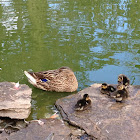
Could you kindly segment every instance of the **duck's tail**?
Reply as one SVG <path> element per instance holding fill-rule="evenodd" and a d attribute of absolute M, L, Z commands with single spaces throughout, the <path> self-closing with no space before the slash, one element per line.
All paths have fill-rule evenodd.
<path fill-rule="evenodd" d="M 36 83 L 37 85 L 36 80 L 29 72 L 25 71 L 24 72 L 24 73 L 27 77 L 29 82 L 34 85 L 36 85 Z"/>

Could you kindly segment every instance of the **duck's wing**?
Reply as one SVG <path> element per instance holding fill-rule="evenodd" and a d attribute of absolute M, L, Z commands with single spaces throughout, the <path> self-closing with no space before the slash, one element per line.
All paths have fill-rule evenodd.
<path fill-rule="evenodd" d="M 130 82 L 129 78 L 125 76 L 124 76 L 123 80 L 123 84 L 126 86 L 129 86 Z"/>
<path fill-rule="evenodd" d="M 50 89 L 50 84 L 55 80 L 52 80 L 56 78 L 55 77 L 58 73 L 56 71 L 50 70 L 49 71 L 37 72 L 30 72 L 24 71 L 24 73 L 27 77 L 29 82 L 36 87 L 41 89 L 46 90 L 52 91 L 55 89 Z"/>
<path fill-rule="evenodd" d="M 107 94 L 108 93 L 107 90 L 105 90 L 101 88 L 100 87 L 100 92 L 103 94 Z"/>
<path fill-rule="evenodd" d="M 83 110 L 84 105 L 86 105 L 86 101 L 82 99 L 80 99 L 80 101 L 79 99 L 75 105 L 75 110 Z"/>
<path fill-rule="evenodd" d="M 44 79 L 51 80 L 55 78 L 55 76 L 56 78 L 59 73 L 57 70 L 50 70 L 48 71 L 37 72 L 33 73 L 38 79 Z"/>
<path fill-rule="evenodd" d="M 87 100 L 86 103 L 87 105 L 91 105 L 92 102 L 91 99 Z"/>
<path fill-rule="evenodd" d="M 56 70 L 47 70 L 49 71 L 35 72 L 30 72 L 24 71 L 25 74 L 28 78 L 29 79 L 33 81 L 37 80 L 36 81 L 42 80 L 40 81 L 45 82 L 46 82 L 51 80 L 55 78 L 58 74 L 58 71 Z"/>
<path fill-rule="evenodd" d="M 128 98 L 129 94 L 128 90 L 124 88 L 123 90 L 123 94 L 124 98 Z"/>
<path fill-rule="evenodd" d="M 25 71 L 24 72 L 24 73 L 28 79 L 28 80 L 31 84 L 36 85 L 36 79 L 33 75 L 32 73 Z"/>
<path fill-rule="evenodd" d="M 116 98 L 118 93 L 119 93 L 118 90 L 116 91 L 111 93 L 110 96 L 110 97 L 115 98 Z"/>
<path fill-rule="evenodd" d="M 128 97 L 127 91 L 123 90 L 118 90 L 112 94 L 112 97 L 117 98 L 121 98 L 119 97 L 126 98 Z"/>
<path fill-rule="evenodd" d="M 79 99 L 75 105 L 75 107 L 81 107 L 82 105 L 82 99 L 80 99 L 80 101 Z"/>
<path fill-rule="evenodd" d="M 57 79 L 58 76 L 61 75 L 62 72 L 64 77 L 66 74 L 66 73 L 64 75 L 64 72 L 66 72 L 70 73 L 68 72 L 73 71 L 68 67 L 61 67 L 61 68 L 53 70 L 44 71 L 38 72 L 29 72 L 34 78 L 41 79 L 45 79 L 49 81 L 50 80 Z"/>
<path fill-rule="evenodd" d="M 55 70 L 51 70 L 39 72 L 30 72 L 24 71 L 24 73 L 27 77 L 29 82 L 36 87 L 41 89 L 50 91 L 65 92 L 65 91 L 68 92 L 72 92 L 76 90 L 77 90 L 78 86 L 78 82 L 75 76 L 73 71 L 67 67 L 62 67 L 60 68 Z"/>
<path fill-rule="evenodd" d="M 108 87 L 110 92 L 112 92 L 116 91 L 116 88 L 114 86 L 110 85 Z"/>

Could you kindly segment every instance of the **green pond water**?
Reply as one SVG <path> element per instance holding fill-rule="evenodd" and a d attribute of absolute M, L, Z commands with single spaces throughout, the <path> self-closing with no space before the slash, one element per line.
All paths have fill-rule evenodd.
<path fill-rule="evenodd" d="M 47 117 L 56 111 L 54 105 L 55 101 L 60 98 L 74 93 L 62 93 L 48 92 L 37 89 L 28 83 L 27 79 L 24 74 L 24 70 L 41 71 L 58 68 L 62 66 L 69 66 L 74 71 L 79 83 L 78 91 L 83 89 L 94 83 L 100 83 L 104 82 L 116 84 L 118 75 L 122 73 L 127 75 L 130 79 L 132 85 L 140 85 L 140 17 L 140 4 L 139 0 L 72 0 L 0 0 L 0 82 L 6 81 L 21 82 L 19 83 L 28 85 L 33 89 L 32 98 L 32 111 L 28 119 L 29 120 Z"/>

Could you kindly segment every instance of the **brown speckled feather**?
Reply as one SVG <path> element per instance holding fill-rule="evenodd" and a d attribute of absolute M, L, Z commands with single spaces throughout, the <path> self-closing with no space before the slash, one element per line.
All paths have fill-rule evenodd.
<path fill-rule="evenodd" d="M 76 91 L 78 87 L 78 83 L 73 71 L 70 68 L 66 67 L 62 67 L 60 68 L 55 70 L 51 70 L 39 72 L 27 72 L 36 80 L 36 84 L 33 84 L 30 80 L 28 81 L 36 87 L 44 90 L 50 91 L 63 92 L 71 92 Z M 41 81 L 41 79 L 46 79 L 47 81 L 45 82 Z M 26 74 L 25 75 L 28 77 Z"/>

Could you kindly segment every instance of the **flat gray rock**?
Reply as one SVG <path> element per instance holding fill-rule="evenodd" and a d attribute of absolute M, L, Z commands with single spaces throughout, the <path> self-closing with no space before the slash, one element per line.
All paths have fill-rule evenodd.
<path fill-rule="evenodd" d="M 32 90 L 28 86 L 24 84 L 20 84 L 18 89 L 14 88 L 14 87 L 16 83 L 8 82 L 1 82 L 0 85 L 0 117 L 8 117 L 14 119 L 23 119 L 28 118 L 29 114 L 30 114 L 31 106 L 31 98 Z"/>
<path fill-rule="evenodd" d="M 64 120 L 68 121 L 71 124 L 85 130 L 88 135 L 92 136 L 97 139 L 102 140 L 139 140 L 140 138 L 140 132 L 139 134 L 140 126 L 140 86 L 130 86 L 128 90 L 129 90 L 129 97 L 122 103 L 117 103 L 114 99 L 110 98 L 106 95 L 101 94 L 99 89 L 101 85 L 102 84 L 93 84 L 92 86 L 85 89 L 81 91 L 76 94 L 65 97 L 56 101 L 56 106 L 61 113 Z M 74 111 L 74 107 L 77 101 L 78 100 L 82 98 L 84 93 L 88 93 L 91 98 L 92 102 L 92 107 L 87 110 L 81 111 Z"/>

